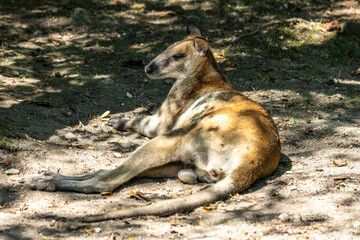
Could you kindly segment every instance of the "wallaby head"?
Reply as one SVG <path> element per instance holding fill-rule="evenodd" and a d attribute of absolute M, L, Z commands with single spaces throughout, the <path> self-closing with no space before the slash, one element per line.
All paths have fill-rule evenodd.
<path fill-rule="evenodd" d="M 204 62 L 200 60 L 210 57 L 208 56 L 213 57 L 208 44 L 205 39 L 201 37 L 200 30 L 194 25 L 190 23 L 187 27 L 188 34 L 187 38 L 172 45 L 154 59 L 145 67 L 145 71 L 148 76 L 153 79 L 176 78 L 183 78 L 189 75 L 197 68 L 199 63 Z"/>

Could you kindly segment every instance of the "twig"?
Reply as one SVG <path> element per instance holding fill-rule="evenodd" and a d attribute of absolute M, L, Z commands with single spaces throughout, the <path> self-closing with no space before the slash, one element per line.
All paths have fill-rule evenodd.
<path fill-rule="evenodd" d="M 237 43 L 240 39 L 253 36 L 257 34 L 263 29 L 273 25 L 280 24 L 296 22 L 303 22 L 311 24 L 310 23 L 310 22 L 301 18 L 289 18 L 291 19 L 279 20 L 274 20 L 267 23 L 263 24 L 252 31 L 247 33 L 245 33 L 239 36 L 234 40 L 232 44 L 225 48 L 228 49 L 230 48 Z"/>

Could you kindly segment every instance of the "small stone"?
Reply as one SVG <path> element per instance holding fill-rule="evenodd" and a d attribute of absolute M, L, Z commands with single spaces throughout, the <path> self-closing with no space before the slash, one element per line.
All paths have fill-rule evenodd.
<path fill-rule="evenodd" d="M 68 133 L 66 133 L 64 137 L 68 140 L 74 141 L 72 140 L 77 140 L 77 136 L 74 134 L 70 132 Z"/>
<path fill-rule="evenodd" d="M 343 136 L 358 137 L 356 136 L 360 137 L 360 128 L 356 127 L 349 127 L 345 129 L 341 134 Z"/>
<path fill-rule="evenodd" d="M 62 76 L 60 72 L 55 72 L 54 75 L 54 77 L 61 78 Z"/>
<path fill-rule="evenodd" d="M 101 232 L 101 228 L 99 227 L 97 227 L 93 230 L 95 230 L 95 233 L 100 233 Z"/>
<path fill-rule="evenodd" d="M 289 215 L 285 213 L 283 213 L 279 215 L 278 218 L 281 222 L 288 222 L 290 219 Z"/>
<path fill-rule="evenodd" d="M 59 143 L 63 141 L 64 140 L 60 137 L 56 135 L 54 135 L 50 137 L 48 141 L 54 143 Z"/>
<path fill-rule="evenodd" d="M 333 164 L 337 166 L 338 167 L 342 167 L 347 166 L 347 162 L 346 161 L 341 159 L 342 158 L 338 158 L 337 160 L 336 158 L 333 162 Z"/>
<path fill-rule="evenodd" d="M 107 85 L 111 85 L 115 83 L 114 79 L 113 79 L 109 77 L 107 78 L 106 78 L 100 81 L 102 82 L 102 83 Z"/>
<path fill-rule="evenodd" d="M 12 168 L 13 169 L 9 169 L 6 171 L 4 172 L 8 175 L 18 175 L 20 172 L 20 170 Z"/>
<path fill-rule="evenodd" d="M 33 35 L 37 37 L 43 35 L 42 31 L 38 29 L 37 31 L 36 29 L 33 33 Z"/>
<path fill-rule="evenodd" d="M 16 76 L 20 76 L 20 73 L 16 70 L 12 70 L 11 73 L 12 75 Z"/>
<path fill-rule="evenodd" d="M 133 95 L 131 93 L 127 92 L 126 95 L 128 98 L 133 98 Z"/>
<path fill-rule="evenodd" d="M 300 224 L 302 221 L 302 219 L 300 215 L 294 215 L 292 219 L 292 221 L 296 224 Z"/>
<path fill-rule="evenodd" d="M 71 230 L 77 230 L 79 227 L 76 225 L 72 224 L 69 228 Z"/>
<path fill-rule="evenodd" d="M 256 221 L 257 217 L 255 213 L 251 212 L 245 212 L 244 215 L 245 220 L 248 221 Z"/>
<path fill-rule="evenodd" d="M 122 154 L 117 152 L 115 152 L 114 155 L 114 157 L 119 158 L 123 157 L 122 156 Z"/>

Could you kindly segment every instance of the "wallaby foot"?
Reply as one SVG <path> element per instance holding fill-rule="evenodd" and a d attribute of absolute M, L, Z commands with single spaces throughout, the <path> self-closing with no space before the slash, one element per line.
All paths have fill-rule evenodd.
<path fill-rule="evenodd" d="M 114 128 L 118 130 L 124 130 L 125 128 L 125 123 L 129 121 L 129 119 L 125 117 L 121 116 L 114 116 L 110 117 L 110 118 L 108 122 L 108 125 L 113 127 Z"/>
<path fill-rule="evenodd" d="M 38 174 L 28 175 L 24 177 L 24 181 L 30 188 L 34 190 L 49 191 L 70 191 L 86 193 L 97 193 L 109 191 L 113 191 L 113 187 L 110 184 L 100 181 L 100 177 L 104 175 L 111 170 L 99 170 L 91 174 L 68 176 L 59 174 L 52 172 L 45 172 L 42 174 Z"/>

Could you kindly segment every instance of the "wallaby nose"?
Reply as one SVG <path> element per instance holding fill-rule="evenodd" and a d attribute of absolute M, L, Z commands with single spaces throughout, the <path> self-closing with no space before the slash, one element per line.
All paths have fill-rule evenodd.
<path fill-rule="evenodd" d="M 150 75 L 150 74 L 154 72 L 154 68 L 153 64 L 150 64 L 146 66 L 145 69 L 145 73 Z"/>

